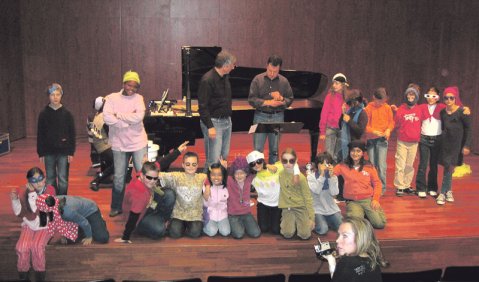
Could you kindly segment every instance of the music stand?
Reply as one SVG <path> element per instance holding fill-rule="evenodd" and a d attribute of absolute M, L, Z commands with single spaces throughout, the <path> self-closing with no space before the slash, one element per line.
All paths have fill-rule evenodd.
<path fill-rule="evenodd" d="M 279 133 L 299 133 L 302 128 L 305 125 L 301 122 L 264 122 L 262 123 L 255 124 L 250 127 L 249 133 L 275 133 L 273 138 L 277 140 L 278 148 L 279 149 L 280 138 Z M 273 155 L 279 155 L 279 152 L 274 152 Z M 270 155 L 271 157 L 271 152 Z"/>

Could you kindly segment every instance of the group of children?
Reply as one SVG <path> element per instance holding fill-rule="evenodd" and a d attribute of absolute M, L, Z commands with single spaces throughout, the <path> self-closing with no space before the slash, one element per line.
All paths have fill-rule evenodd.
<path fill-rule="evenodd" d="M 440 103 L 442 93 L 436 88 L 432 86 L 424 96 L 427 103 L 418 105 L 421 88 L 416 84 L 411 83 L 404 93 L 404 102 L 399 107 L 387 105 L 388 95 L 386 89 L 382 87 L 376 89 L 372 96 L 373 100 L 366 105 L 360 92 L 356 89 L 348 89 L 348 83 L 345 75 L 338 73 L 333 78 L 333 83 L 326 97 L 321 115 L 320 123 L 321 139 L 325 139 L 325 148 L 332 156 L 334 161 L 344 160 L 347 156 L 345 149 L 348 143 L 359 139 L 366 142 L 369 159 L 376 169 L 381 181 L 383 195 L 386 191 L 386 181 L 388 141 L 393 130 L 397 130 L 397 147 L 395 155 L 395 168 L 394 185 L 397 197 L 407 194 L 416 194 L 421 198 L 426 198 L 428 194 L 436 199 L 436 204 L 441 205 L 454 201 L 451 184 L 452 174 L 456 166 L 461 164 L 463 155 L 469 154 L 471 139 L 470 109 L 462 105 L 458 89 L 455 85 L 444 89 L 442 96 L 444 103 Z M 414 176 L 414 163 L 418 147 L 420 160 L 416 180 L 416 190 L 411 186 Z M 438 164 L 442 164 L 444 168 L 444 176 L 440 191 L 438 191 L 437 176 Z M 340 194 L 342 191 L 343 179 L 339 178 Z M 426 177 L 428 166 L 429 171 Z"/>
<path fill-rule="evenodd" d="M 367 218 L 374 228 L 385 228 L 386 216 L 379 202 L 380 198 L 386 191 L 386 159 L 389 139 L 392 131 L 396 128 L 398 138 L 395 159 L 395 179 L 396 195 L 401 196 L 407 193 L 417 193 L 418 197 L 437 196 L 436 203 L 440 205 L 453 201 L 451 181 L 454 168 L 470 150 L 470 109 L 462 106 L 457 87 L 448 87 L 443 92 L 444 104 L 440 103 L 440 92 L 432 86 L 425 95 L 427 104 L 417 105 L 421 91 L 416 84 L 409 85 L 404 94 L 404 103 L 398 108 L 387 104 L 387 90 L 379 87 L 373 94 L 373 100 L 368 105 L 358 89 L 349 90 L 346 77 L 342 74 L 336 74 L 323 106 L 320 122 L 321 139 L 325 141 L 326 152 L 317 155 L 314 169 L 307 169 L 306 177 L 299 172 L 298 158 L 294 149 L 288 148 L 283 151 L 278 162 L 272 165 L 266 164 L 263 152 L 253 151 L 246 156 L 236 157 L 230 165 L 224 160 L 211 164 L 204 173 L 197 172 L 200 163 L 197 153 L 189 152 L 184 153 L 181 172 L 161 172 L 186 150 L 187 141 L 157 162 L 146 162 L 126 188 L 122 208 L 116 212 L 124 215 L 125 227 L 122 237 L 113 241 L 123 243 L 131 243 L 130 236 L 134 232 L 156 239 L 168 235 L 173 238 L 223 235 L 239 239 L 246 235 L 254 239 L 264 233 L 280 234 L 285 238 L 298 237 L 302 239 L 310 238 L 312 230 L 321 235 L 330 229 L 337 231 L 342 220 L 341 211 L 335 200 L 338 196 L 346 199 L 346 216 Z M 20 279 L 27 279 L 31 261 L 39 282 L 45 278 L 45 246 L 56 232 L 73 241 L 80 241 L 87 246 L 90 242 L 108 243 L 109 237 L 106 225 L 95 202 L 81 197 L 61 196 L 67 194 L 68 168 L 75 149 L 73 121 L 69 112 L 61 106 L 62 87 L 53 83 L 47 90 L 51 102 L 39 116 L 38 152 L 47 170 L 46 177 L 41 169 L 35 167 L 28 171 L 25 189 L 12 191 L 11 198 L 14 214 L 22 218 L 22 231 L 16 247 Z M 111 150 L 104 141 L 104 123 L 98 119 L 90 124 L 100 144 L 106 145 L 100 153 Z M 416 181 L 417 191 L 411 188 L 414 171 L 413 164 L 419 146 L 420 160 Z M 257 220 L 251 215 L 251 191 L 257 192 Z M 438 195 L 437 172 L 438 163 L 444 165 L 444 175 L 441 189 Z M 96 190 L 101 179 L 97 178 L 91 184 L 91 189 Z M 103 100 L 95 103 L 100 113 Z M 112 167 L 111 160 L 105 167 Z"/>

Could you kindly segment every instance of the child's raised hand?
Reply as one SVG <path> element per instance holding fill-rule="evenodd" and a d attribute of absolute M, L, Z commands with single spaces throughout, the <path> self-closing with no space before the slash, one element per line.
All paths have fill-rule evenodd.
<path fill-rule="evenodd" d="M 187 148 L 187 143 L 188 145 L 189 141 L 186 141 L 184 142 L 177 148 L 180 153 L 184 152 Z"/>
<path fill-rule="evenodd" d="M 221 165 L 225 168 L 227 168 L 227 160 L 222 158 L 222 157 L 221 155 L 219 161 Z"/>

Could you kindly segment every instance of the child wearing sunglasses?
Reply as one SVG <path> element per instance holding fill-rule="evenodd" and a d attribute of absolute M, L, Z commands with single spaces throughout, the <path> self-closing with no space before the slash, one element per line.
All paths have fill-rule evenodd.
<path fill-rule="evenodd" d="M 166 188 L 162 188 L 158 187 L 159 171 L 160 170 L 157 164 L 153 162 L 145 162 L 138 177 L 133 178 L 127 187 L 126 186 L 122 209 L 128 217 L 122 237 L 114 240 L 116 243 L 131 243 L 130 238 L 131 234 L 136 230 L 140 234 L 148 237 L 152 239 L 159 239 L 165 235 L 166 231 L 166 224 L 171 214 L 175 200 L 175 194 L 173 190 Z"/>
<path fill-rule="evenodd" d="M 470 153 L 471 137 L 471 121 L 470 116 L 464 114 L 464 110 L 460 99 L 459 90 L 457 86 L 446 87 L 443 93 L 444 102 L 446 106 L 440 113 L 442 125 L 441 144 L 442 142 L 440 157 L 439 163 L 444 166 L 444 173 L 441 190 L 436 200 L 437 205 L 443 205 L 447 202 L 454 202 L 454 198 L 452 192 L 452 175 L 454 168 L 458 163 L 459 154 L 467 155 Z"/>
<path fill-rule="evenodd" d="M 179 238 L 185 235 L 192 238 L 200 237 L 203 227 L 203 186 L 207 177 L 206 173 L 197 173 L 199 162 L 198 155 L 194 152 L 187 152 L 183 157 L 183 161 L 182 166 L 185 171 L 177 172 L 160 173 L 160 179 L 163 186 L 169 187 L 176 192 L 176 199 L 172 214 L 172 218 L 169 227 L 169 236 L 173 238 Z"/>
<path fill-rule="evenodd" d="M 332 157 L 329 153 L 324 152 L 317 155 L 316 160 L 317 171 L 313 172 L 307 171 L 307 176 L 308 184 L 312 193 L 313 201 L 313 206 L 315 213 L 315 232 L 321 235 L 325 235 L 331 227 L 333 231 L 337 232 L 342 220 L 341 211 L 340 209 L 334 200 L 334 196 L 338 195 L 339 191 L 338 186 L 338 178 L 333 173 L 333 165 L 334 165 Z"/>
<path fill-rule="evenodd" d="M 288 239 L 293 237 L 296 233 L 301 239 L 305 240 L 309 239 L 311 235 L 311 231 L 314 227 L 314 222 L 315 216 L 313 206 L 313 202 L 310 190 L 305 176 L 299 173 L 299 183 L 294 183 L 294 167 L 297 162 L 297 156 L 295 150 L 291 148 L 287 148 L 281 155 L 281 159 L 284 169 L 279 173 L 280 193 L 278 207 L 282 210 L 281 217 L 280 231 L 283 236 Z"/>
<path fill-rule="evenodd" d="M 227 169 L 219 162 L 210 165 L 207 172 L 208 183 L 204 183 L 203 192 L 204 201 L 203 218 L 204 225 L 203 232 L 207 235 L 211 237 L 215 236 L 218 232 L 223 236 L 227 236 L 230 234 L 231 230 L 228 218 L 227 205 L 229 195 L 227 187 L 226 189 L 227 179 Z"/>
<path fill-rule="evenodd" d="M 258 224 L 262 233 L 280 234 L 280 229 L 281 211 L 278 207 L 279 197 L 280 192 L 279 173 L 283 168 L 283 164 L 279 161 L 273 165 L 266 164 L 264 158 L 264 154 L 258 151 L 251 151 L 246 157 L 247 161 L 254 176 L 252 183 L 252 185 L 257 192 L 257 216 Z M 299 167 L 295 164 L 295 176 L 299 175 Z M 298 176 L 296 181 L 296 182 L 300 182 Z"/>
<path fill-rule="evenodd" d="M 22 219 L 21 230 L 20 236 L 15 247 L 18 258 L 17 263 L 17 268 L 20 280 L 29 280 L 29 270 L 32 265 L 37 281 L 43 281 L 45 274 L 45 247 L 51 237 L 44 227 L 40 227 L 39 214 L 36 205 L 36 200 L 38 195 L 47 194 L 55 195 L 55 188 L 51 185 L 46 185 L 46 180 L 43 172 L 39 167 L 34 167 L 27 172 L 26 177 L 28 181 L 25 187 L 21 189 L 15 189 L 10 192 L 10 196 L 13 210 L 15 215 Z"/>

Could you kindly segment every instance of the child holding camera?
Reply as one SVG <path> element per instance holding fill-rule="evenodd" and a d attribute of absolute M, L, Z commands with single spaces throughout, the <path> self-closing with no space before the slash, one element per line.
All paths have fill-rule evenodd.
<path fill-rule="evenodd" d="M 315 214 L 315 232 L 321 235 L 325 235 L 328 231 L 330 227 L 336 233 L 341 223 L 342 218 L 340 209 L 334 200 L 334 197 L 339 193 L 338 182 L 338 178 L 333 173 L 333 158 L 329 153 L 324 152 L 317 155 L 316 160 L 317 171 L 313 172 L 307 171 L 307 178 L 310 189 L 312 193 L 313 202 L 313 206 Z"/>
<path fill-rule="evenodd" d="M 203 218 L 204 227 L 203 228 L 203 232 L 207 235 L 211 237 L 215 236 L 218 232 L 223 236 L 227 236 L 230 234 L 231 230 L 228 218 L 227 203 L 229 196 L 228 189 L 226 188 L 227 180 L 227 171 L 225 166 L 218 162 L 210 165 L 207 172 L 208 184 L 204 185 L 203 190 L 204 203 Z"/>

